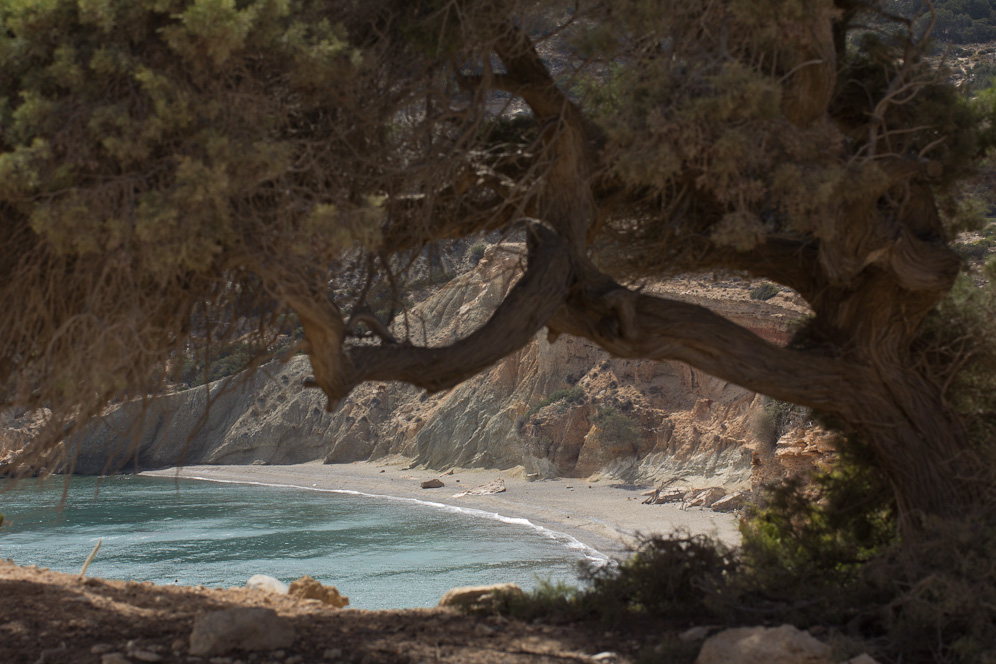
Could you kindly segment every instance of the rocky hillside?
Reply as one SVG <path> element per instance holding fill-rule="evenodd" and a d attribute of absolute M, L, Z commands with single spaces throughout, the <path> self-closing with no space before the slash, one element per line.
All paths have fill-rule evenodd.
<path fill-rule="evenodd" d="M 467 467 L 518 468 L 527 475 L 580 477 L 603 476 L 645 484 L 670 482 L 677 486 L 721 486 L 729 490 L 745 489 L 762 478 L 783 474 L 788 466 L 806 466 L 826 448 L 821 436 L 797 427 L 776 441 L 783 419 L 770 400 L 677 363 L 614 359 L 584 340 L 564 336 L 551 345 L 542 334 L 526 347 L 485 372 L 446 392 L 430 395 L 407 385 L 387 383 L 361 385 L 334 413 L 325 413 L 322 394 L 300 388 L 310 369 L 303 355 L 266 366 L 255 375 L 226 380 L 149 401 L 122 405 L 69 446 L 76 472 L 97 473 L 120 467 L 155 467 L 185 463 L 245 464 L 250 463 L 285 464 L 321 459 L 332 464 L 402 454 L 429 468 Z M 441 345 L 476 328 L 487 318 L 517 276 L 523 249 L 517 243 L 491 246 L 476 268 L 451 281 L 408 313 L 407 333 L 415 342 Z M 773 341 L 785 342 L 791 322 L 807 313 L 792 294 L 780 293 L 766 301 L 750 299 L 750 284 L 736 280 L 716 283 L 686 279 L 655 287 L 673 297 L 704 304 Z M 400 320 L 396 332 L 404 335 Z"/>

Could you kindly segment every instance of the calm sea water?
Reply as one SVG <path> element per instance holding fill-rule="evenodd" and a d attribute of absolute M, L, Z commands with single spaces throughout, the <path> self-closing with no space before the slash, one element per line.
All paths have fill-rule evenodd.
<path fill-rule="evenodd" d="M 348 493 L 123 475 L 100 479 L 73 477 L 63 503 L 64 478 L 20 482 L 13 490 L 0 493 L 0 511 L 6 516 L 6 526 L 0 532 L 0 557 L 76 574 L 100 537 L 104 543 L 86 574 L 105 578 L 220 587 L 241 586 L 255 573 L 269 574 L 287 583 L 307 574 L 350 597 L 351 607 L 370 609 L 434 606 L 445 591 L 454 586 L 514 582 L 528 589 L 543 579 L 575 581 L 578 562 L 597 555 L 570 538 L 540 529 L 524 521 L 410 500 L 381 498 Z"/>

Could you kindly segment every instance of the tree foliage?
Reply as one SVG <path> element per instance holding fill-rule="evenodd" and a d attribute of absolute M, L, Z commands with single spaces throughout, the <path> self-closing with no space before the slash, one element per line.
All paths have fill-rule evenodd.
<path fill-rule="evenodd" d="M 940 41 L 957 44 L 969 44 L 996 41 L 996 10 L 989 0 L 933 0 L 930 6 L 920 0 L 895 0 L 894 4 L 897 11 L 906 16 L 919 16 L 916 23 L 918 29 L 922 30 L 931 29 L 931 35 Z"/>
<path fill-rule="evenodd" d="M 314 375 L 307 385 L 325 391 L 330 408 L 365 380 L 402 380 L 430 390 L 447 389 L 524 345 L 541 329 L 588 338 L 617 356 L 680 360 L 770 396 L 826 412 L 866 442 L 896 498 L 899 521 L 912 541 L 924 515 L 951 515 L 984 502 L 990 476 L 935 365 L 952 359 L 934 351 L 924 321 L 953 285 L 961 263 L 948 244 L 963 218 L 958 194 L 992 137 L 992 106 L 984 95 L 969 104 L 930 59 L 915 16 L 894 16 L 891 5 L 844 0 L 728 0 L 713 3 L 597 2 L 334 0 L 11 0 L 0 8 L 0 218 L 7 240 L 0 248 L 0 369 L 4 405 L 52 408 L 51 430 L 29 452 L 47 448 L 113 399 L 150 394 L 191 346 L 242 341 L 264 349 L 285 312 L 298 316 Z M 405 269 L 427 243 L 516 228 L 528 241 L 524 275 L 480 330 L 447 346 L 424 348 L 385 317 L 403 303 Z M 793 289 L 809 302 L 814 315 L 790 348 L 777 347 L 701 307 L 648 295 L 633 284 L 681 271 L 731 270 Z M 370 306 L 386 292 L 395 293 L 391 306 Z"/>

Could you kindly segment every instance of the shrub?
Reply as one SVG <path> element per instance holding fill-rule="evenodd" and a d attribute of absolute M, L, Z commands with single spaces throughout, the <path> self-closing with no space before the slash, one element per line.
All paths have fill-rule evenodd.
<path fill-rule="evenodd" d="M 798 478 L 792 478 L 766 490 L 761 505 L 751 508 L 741 525 L 745 564 L 753 571 L 753 585 L 778 589 L 781 594 L 789 595 L 796 591 L 807 595 L 823 586 L 840 587 L 853 580 L 864 564 L 876 557 L 895 541 L 896 525 L 892 495 L 885 480 L 865 458 L 871 454 L 858 442 L 841 440 L 838 445 L 842 453 L 831 469 L 814 475 L 807 486 Z"/>
<path fill-rule="evenodd" d="M 497 613 L 513 616 L 521 620 L 529 621 L 541 618 L 559 617 L 564 619 L 580 616 L 580 599 L 582 592 L 579 588 L 562 581 L 554 582 L 543 579 L 533 591 L 524 594 L 514 593 L 496 593 L 494 606 Z"/>
<path fill-rule="evenodd" d="M 750 291 L 750 298 L 756 300 L 765 301 L 772 298 L 780 292 L 780 288 L 770 283 L 764 283 L 753 287 Z"/>
<path fill-rule="evenodd" d="M 618 445 L 637 445 L 640 435 L 640 425 L 634 419 L 623 414 L 614 408 L 607 406 L 602 406 L 591 420 L 598 426 L 600 431 L 599 435 L 603 441 Z"/>
<path fill-rule="evenodd" d="M 739 567 L 736 553 L 722 544 L 703 535 L 674 534 L 669 536 L 654 536 L 643 540 L 630 557 L 613 566 L 587 567 L 581 577 L 590 587 L 581 599 L 604 618 L 617 619 L 628 613 L 644 613 L 658 617 L 686 620 L 715 617 L 719 608 L 726 603 L 726 596 L 730 590 L 728 579 Z"/>
<path fill-rule="evenodd" d="M 984 258 L 988 255 L 991 246 L 989 238 L 985 238 L 971 243 L 957 243 L 953 245 L 954 251 L 965 260 L 980 260 Z"/>
<path fill-rule="evenodd" d="M 566 403 L 580 403 L 584 400 L 585 393 L 584 389 L 578 385 L 574 387 L 558 390 L 529 410 L 526 415 L 526 419 L 544 408 L 555 403 L 566 402 L 564 405 L 566 408 Z"/>
<path fill-rule="evenodd" d="M 727 603 L 725 596 L 730 588 L 727 579 L 736 570 L 738 563 L 734 551 L 703 535 L 691 536 L 679 533 L 668 536 L 655 536 L 641 540 L 628 558 L 607 564 L 582 564 L 580 571 L 581 588 L 562 583 L 541 583 L 539 587 L 523 596 L 506 595 L 499 610 L 519 618 L 530 620 L 538 618 L 568 620 L 586 617 L 597 617 L 609 623 L 618 623 L 635 614 L 680 620 L 684 623 L 697 618 L 715 618 L 717 609 Z"/>
<path fill-rule="evenodd" d="M 482 243 L 477 243 L 472 246 L 470 250 L 470 256 L 471 262 L 475 265 L 477 265 L 483 257 L 486 250 L 486 246 Z"/>

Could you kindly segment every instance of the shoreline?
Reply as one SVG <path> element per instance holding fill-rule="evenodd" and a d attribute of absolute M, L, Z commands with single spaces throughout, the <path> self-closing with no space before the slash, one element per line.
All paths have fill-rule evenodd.
<path fill-rule="evenodd" d="M 320 461 L 291 465 L 199 465 L 140 472 L 142 476 L 164 477 L 352 492 L 388 498 L 402 498 L 478 511 L 508 519 L 523 519 L 540 528 L 567 536 L 608 557 L 623 556 L 639 535 L 667 534 L 682 529 L 690 533 L 711 535 L 731 546 L 740 542 L 736 515 L 696 507 L 683 510 L 674 504 L 644 505 L 642 491 L 653 487 L 625 485 L 619 481 L 603 479 L 591 481 L 581 478 L 559 478 L 529 481 L 518 470 L 458 469 L 443 472 L 409 467 L 410 458 L 393 457 L 370 461 L 326 465 Z M 497 494 L 455 496 L 461 492 L 475 488 L 499 478 L 505 482 L 506 491 Z M 421 481 L 439 479 L 445 484 L 441 488 L 421 489 Z"/>

